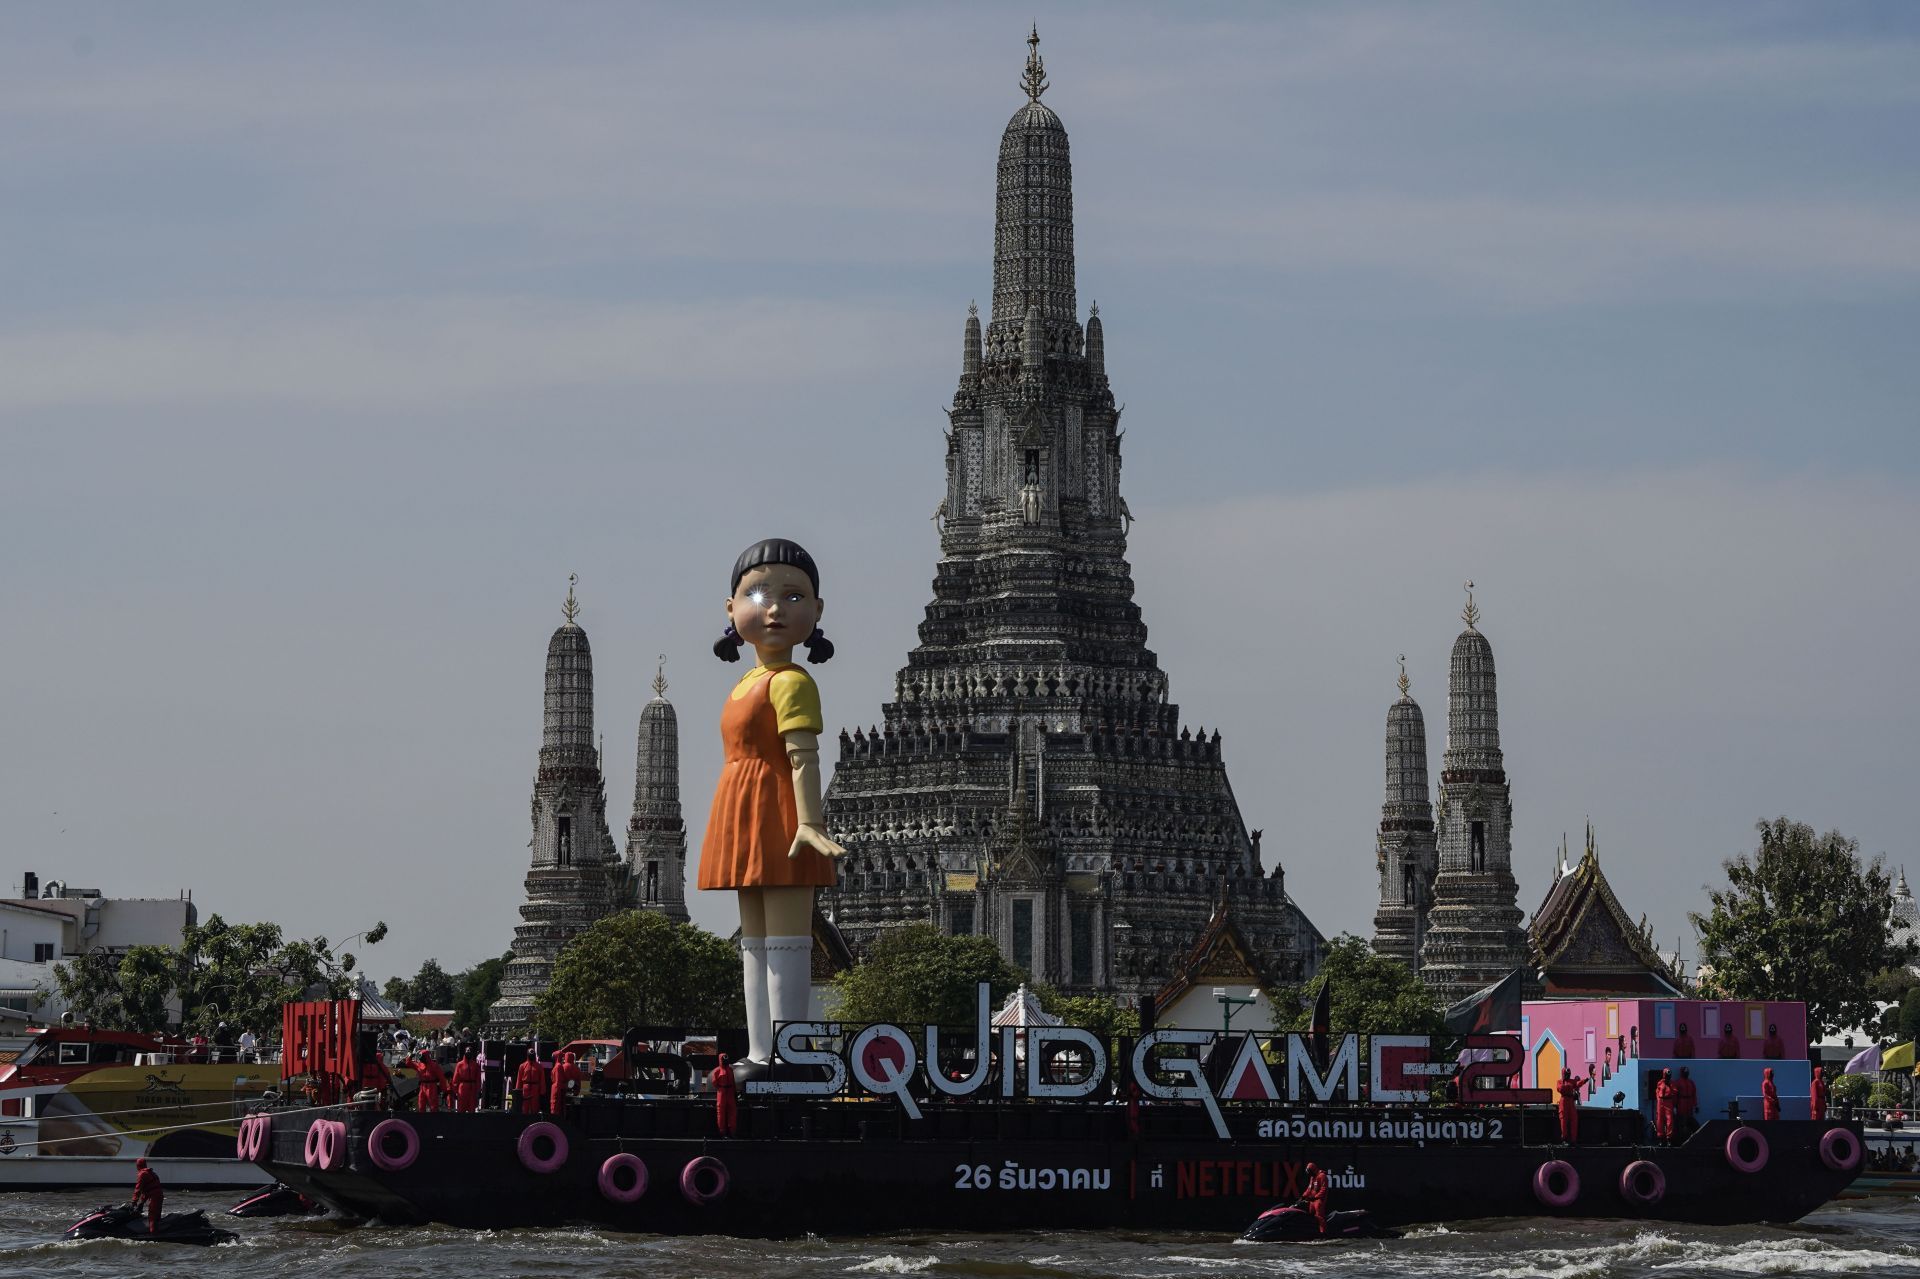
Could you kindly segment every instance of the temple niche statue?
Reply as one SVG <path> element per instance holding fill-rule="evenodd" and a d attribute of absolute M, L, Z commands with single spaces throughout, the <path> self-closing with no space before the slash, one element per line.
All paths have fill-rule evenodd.
<path fill-rule="evenodd" d="M 1151 993 L 1166 985 L 1221 907 L 1276 981 L 1299 981 L 1315 972 L 1326 943 L 1286 894 L 1281 866 L 1263 867 L 1228 782 L 1220 734 L 1185 728 L 1147 638 L 1124 553 L 1131 515 L 1120 493 L 1121 443 L 1097 305 L 1082 324 L 1075 299 L 1074 220 L 1068 136 L 1057 114 L 1040 100 L 1048 86 L 1035 33 L 1022 83 L 1027 95 L 1004 130 L 999 155 L 991 313 L 986 326 L 971 306 L 963 329 L 962 370 L 949 417 L 934 596 L 878 727 L 843 734 L 826 812 L 830 830 L 849 850 L 825 905 L 851 946 L 863 950 L 886 927 L 927 921 L 950 933 L 988 936 L 1034 978 L 1070 992 Z"/>

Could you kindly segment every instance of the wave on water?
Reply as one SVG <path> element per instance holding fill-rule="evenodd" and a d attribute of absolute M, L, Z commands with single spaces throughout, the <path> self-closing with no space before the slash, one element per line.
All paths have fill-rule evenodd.
<path fill-rule="evenodd" d="M 1906 1247 L 1897 1252 L 1846 1248 L 1815 1239 L 1793 1238 L 1769 1241 L 1751 1241 L 1705 1255 L 1654 1266 L 1654 1270 L 1685 1268 L 1746 1274 L 1826 1274 L 1913 1267 L 1920 1262 L 1920 1253 Z"/>
<path fill-rule="evenodd" d="M 938 1263 L 934 1256 L 906 1257 L 891 1254 L 887 1254 L 860 1262 L 845 1268 L 850 1273 L 912 1274 L 926 1271 Z"/>

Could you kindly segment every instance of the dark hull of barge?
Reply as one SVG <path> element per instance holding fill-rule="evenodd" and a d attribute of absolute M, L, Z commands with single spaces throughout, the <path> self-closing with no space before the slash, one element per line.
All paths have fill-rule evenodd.
<path fill-rule="evenodd" d="M 1423 1111 L 1420 1122 L 1481 1123 L 1481 1139 L 1409 1141 L 1392 1135 L 1413 1112 L 1378 1108 L 1233 1107 L 1227 1111 L 1232 1139 L 1219 1139 L 1199 1106 L 1143 1108 L 1137 1137 L 1120 1107 L 1037 1103 L 930 1106 L 919 1121 L 878 1102 L 756 1102 L 742 1108 L 736 1137 L 716 1134 L 711 1101 L 592 1099 L 559 1123 L 570 1147 L 564 1164 L 550 1173 L 531 1172 L 518 1157 L 519 1137 L 539 1117 L 504 1113 L 401 1115 L 420 1136 L 418 1157 L 402 1171 L 382 1170 L 368 1154 L 368 1134 L 387 1115 L 346 1109 L 277 1114 L 258 1164 L 273 1177 L 347 1216 L 393 1223 L 438 1223 L 475 1229 L 580 1224 L 636 1232 L 774 1237 L 871 1234 L 920 1230 L 981 1231 L 1106 1228 L 1241 1231 L 1260 1212 L 1301 1193 L 1308 1160 L 1333 1171 L 1335 1209 L 1365 1208 L 1383 1225 L 1538 1215 L 1722 1224 L 1794 1221 L 1836 1196 L 1855 1176 L 1826 1166 L 1820 1139 L 1838 1122 L 1778 1121 L 1756 1124 L 1771 1148 L 1764 1168 L 1743 1174 L 1724 1152 L 1736 1121 L 1709 1121 L 1679 1147 L 1646 1144 L 1639 1114 L 1584 1111 L 1582 1145 L 1562 1145 L 1551 1110 Z M 633 1203 L 612 1203 L 597 1184 L 601 1164 L 622 1151 L 645 1162 L 649 1186 Z M 316 1118 L 338 1118 L 347 1128 L 344 1160 L 331 1172 L 304 1162 L 305 1131 Z M 1578 1197 L 1562 1209 L 1544 1206 L 1534 1189 L 1535 1172 L 1553 1158 L 1568 1161 L 1580 1176 Z M 682 1171 L 705 1155 L 725 1165 L 727 1186 L 714 1202 L 696 1205 L 682 1192 Z M 1667 1186 L 1658 1204 L 1633 1203 L 1620 1188 L 1623 1170 L 1639 1159 L 1659 1165 Z M 1292 1137 L 1298 1122 L 1345 1138 Z"/>

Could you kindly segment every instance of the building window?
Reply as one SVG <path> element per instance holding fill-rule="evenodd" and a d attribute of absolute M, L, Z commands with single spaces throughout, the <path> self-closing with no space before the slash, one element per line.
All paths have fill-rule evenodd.
<path fill-rule="evenodd" d="M 955 903 L 950 909 L 949 917 L 950 925 L 950 934 L 956 936 L 971 936 L 974 932 L 974 909 L 973 902 Z"/>
<path fill-rule="evenodd" d="M 656 860 L 648 862 L 647 867 L 645 889 L 645 901 L 652 903 L 659 902 L 659 864 Z"/>
<path fill-rule="evenodd" d="M 573 848 L 572 841 L 571 817 L 563 815 L 558 818 L 557 847 L 557 858 L 559 866 L 567 866 L 571 864 Z"/>
<path fill-rule="evenodd" d="M 45 963 L 52 962 L 55 957 L 56 947 L 55 943 L 35 943 L 33 962 L 38 963 Z"/>
<path fill-rule="evenodd" d="M 1094 938 L 1093 931 L 1093 910 L 1089 905 L 1071 912 L 1071 958 L 1070 963 L 1071 981 L 1077 985 L 1092 985 L 1094 980 L 1093 965 Z"/>
<path fill-rule="evenodd" d="M 1412 866 L 1403 866 L 1402 875 L 1402 903 L 1411 906 L 1418 904 L 1416 895 L 1415 872 Z"/>
<path fill-rule="evenodd" d="M 1486 871 L 1486 823 L 1482 820 L 1475 820 L 1470 823 L 1470 840 L 1471 870 L 1477 874 Z"/>
<path fill-rule="evenodd" d="M 1033 977 L 1034 931 L 1033 924 L 1034 904 L 1031 899 L 1017 899 L 1011 903 L 1011 943 L 1013 963 Z"/>

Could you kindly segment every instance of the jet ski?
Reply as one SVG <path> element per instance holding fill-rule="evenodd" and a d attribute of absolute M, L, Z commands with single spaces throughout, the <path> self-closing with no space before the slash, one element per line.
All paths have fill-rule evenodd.
<path fill-rule="evenodd" d="M 325 1208 L 284 1184 L 276 1183 L 251 1194 L 228 1210 L 227 1215 L 239 1217 L 266 1217 L 297 1214 L 315 1214 L 324 1212 Z"/>
<path fill-rule="evenodd" d="M 165 1214 L 160 1218 L 157 1231 L 149 1233 L 145 1209 L 128 1203 L 102 1206 L 68 1228 L 62 1236 L 69 1241 L 107 1238 L 204 1246 L 228 1242 L 238 1237 L 235 1233 L 217 1228 L 207 1222 L 201 1210 Z"/>
<path fill-rule="evenodd" d="M 1256 1219 L 1242 1236 L 1245 1240 L 1259 1242 L 1317 1242 L 1323 1240 L 1347 1240 L 1365 1238 L 1399 1238 L 1400 1234 L 1375 1223 L 1366 1209 L 1354 1209 L 1329 1213 L 1324 1236 L 1320 1231 L 1318 1222 L 1311 1211 L 1297 1204 L 1285 1204 L 1269 1210 Z"/>

